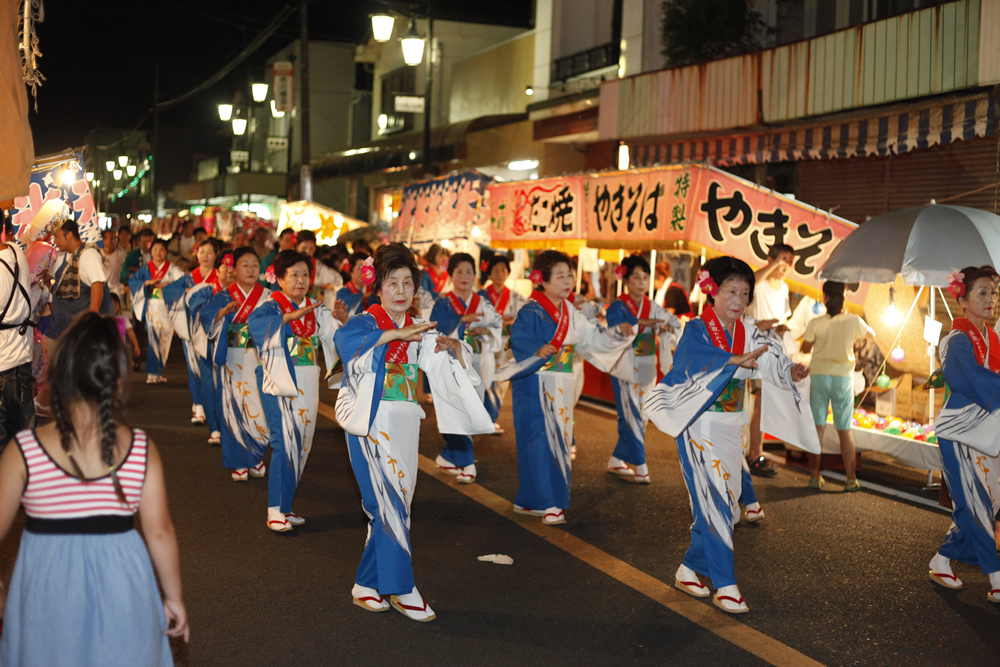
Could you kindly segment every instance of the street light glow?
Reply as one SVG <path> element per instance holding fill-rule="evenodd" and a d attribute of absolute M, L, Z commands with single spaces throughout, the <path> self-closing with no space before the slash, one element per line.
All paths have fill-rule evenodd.
<path fill-rule="evenodd" d="M 221 122 L 228 122 L 232 118 L 233 106 L 232 104 L 218 104 L 218 111 Z"/>
<path fill-rule="evenodd" d="M 508 164 L 508 169 L 512 171 L 521 171 L 532 170 L 538 167 L 540 161 L 528 159 L 529 160 L 523 160 L 513 161 Z"/>
<path fill-rule="evenodd" d="M 232 124 L 234 135 L 241 136 L 245 134 L 247 126 L 247 119 L 241 118 L 232 118 Z"/>
<path fill-rule="evenodd" d="M 115 167 L 115 163 L 113 160 L 110 160 L 106 161 L 106 167 L 109 172 L 113 171 Z"/>
<path fill-rule="evenodd" d="M 415 22 L 411 20 L 409 31 L 400 39 L 405 63 L 409 66 L 418 66 L 422 60 L 424 48 L 425 38 L 417 32 Z"/>
<path fill-rule="evenodd" d="M 85 175 L 87 181 L 93 181 L 95 176 L 94 172 L 89 172 L 88 170 Z"/>
<path fill-rule="evenodd" d="M 70 186 L 74 184 L 76 180 L 75 172 L 71 169 L 67 168 L 61 174 L 61 181 L 63 185 Z"/>
<path fill-rule="evenodd" d="M 375 41 L 382 43 L 388 42 L 391 38 L 395 20 L 393 16 L 385 14 L 375 14 L 370 16 L 372 24 L 373 36 Z"/>
<path fill-rule="evenodd" d="M 128 164 L 126 168 L 126 172 L 129 177 L 134 177 L 136 173 L 137 169 L 136 165 L 132 164 Z"/>
<path fill-rule="evenodd" d="M 629 167 L 629 153 L 628 146 L 623 143 L 619 146 L 618 155 L 618 170 L 627 170 Z"/>
<path fill-rule="evenodd" d="M 118 163 L 121 167 L 125 167 L 125 166 L 128 162 L 128 158 L 126 155 L 122 155 L 118 157 Z"/>
<path fill-rule="evenodd" d="M 253 83 L 251 87 L 252 97 L 255 103 L 262 103 L 267 99 L 268 89 L 268 84 L 264 83 Z"/>
<path fill-rule="evenodd" d="M 278 111 L 276 105 L 275 100 L 272 98 L 270 102 L 271 111 L 272 117 L 276 118 L 280 118 L 284 117 L 285 113 L 284 111 Z"/>
<path fill-rule="evenodd" d="M 123 173 L 121 169 L 115 169 L 113 172 L 113 176 L 115 180 L 120 180 L 122 176 L 122 172 Z"/>

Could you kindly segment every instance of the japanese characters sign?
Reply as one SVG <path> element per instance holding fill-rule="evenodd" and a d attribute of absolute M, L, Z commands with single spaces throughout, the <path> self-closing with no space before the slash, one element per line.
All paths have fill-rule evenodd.
<path fill-rule="evenodd" d="M 403 192 L 399 215 L 394 222 L 389 237 L 394 241 L 417 243 L 469 236 L 473 226 L 486 224 L 488 212 L 485 196 L 491 178 L 475 172 L 466 172 L 415 184 L 406 187 Z"/>
<path fill-rule="evenodd" d="M 678 238 L 686 238 L 688 228 L 689 206 L 693 178 L 697 177 L 699 171 L 678 166 L 673 168 L 591 176 L 585 180 L 586 208 L 589 224 L 589 238 L 616 241 L 627 247 L 629 242 L 646 242 L 668 238 L 663 235 L 674 231 Z"/>
<path fill-rule="evenodd" d="M 586 212 L 582 178 L 575 176 L 511 183 L 494 184 L 490 186 L 490 201 L 491 237 L 494 243 L 501 245 L 506 241 L 552 241 L 586 238 Z"/>
<path fill-rule="evenodd" d="M 78 225 L 81 239 L 85 243 L 98 243 L 101 236 L 95 204 L 85 176 L 85 169 L 82 151 L 69 151 L 64 154 L 40 161 L 32 169 L 28 196 L 15 198 L 12 223 L 18 236 L 18 230 L 29 225 L 40 212 L 44 204 L 49 200 L 58 199 L 65 201 Z M 64 173 L 68 171 L 73 176 L 73 180 L 63 180 Z"/>
<path fill-rule="evenodd" d="M 275 111 L 280 113 L 292 111 L 294 104 L 294 67 L 293 63 L 285 61 L 274 62 L 272 70 L 272 92 L 274 107 Z"/>

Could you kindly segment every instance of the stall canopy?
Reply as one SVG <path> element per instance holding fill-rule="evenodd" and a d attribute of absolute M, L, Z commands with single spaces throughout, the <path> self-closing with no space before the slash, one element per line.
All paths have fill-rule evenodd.
<path fill-rule="evenodd" d="M 0 173 L 0 204 L 27 193 L 29 185 L 29 176 L 34 159 L 33 140 L 28 121 L 28 101 L 18 44 L 18 0 L 0 0 L 0 101 Z"/>
<path fill-rule="evenodd" d="M 450 239 L 486 236 L 486 223 L 489 210 L 486 200 L 487 188 L 492 178 L 481 173 L 470 171 L 450 175 L 409 185 L 403 190 L 399 213 L 390 230 L 390 239 L 395 242 L 422 243 Z"/>
<path fill-rule="evenodd" d="M 334 210 L 309 201 L 294 201 L 282 205 L 279 217 L 278 232 L 289 227 L 296 231 L 311 230 L 316 234 L 318 244 L 335 245 L 343 233 L 368 225 L 365 222 L 349 217 Z"/>
<path fill-rule="evenodd" d="M 495 246 L 509 248 L 558 249 L 574 252 L 587 243 L 587 214 L 585 208 L 584 179 L 580 176 L 561 177 L 510 183 L 493 183 L 489 188 L 491 242 Z"/>
<path fill-rule="evenodd" d="M 97 243 L 101 236 L 95 204 L 85 174 L 83 149 L 71 149 L 61 153 L 39 158 L 29 171 L 30 179 L 27 196 L 15 197 L 12 220 L 17 236 L 21 228 L 34 222 L 40 224 L 41 217 L 47 218 L 46 223 L 60 221 L 71 214 L 79 226 L 81 239 L 86 243 Z M 46 205 L 50 201 L 63 202 L 68 210 L 62 206 Z"/>

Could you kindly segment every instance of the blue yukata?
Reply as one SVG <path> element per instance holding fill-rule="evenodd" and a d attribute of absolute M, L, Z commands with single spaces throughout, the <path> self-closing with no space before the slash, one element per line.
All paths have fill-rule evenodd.
<path fill-rule="evenodd" d="M 528 301 L 518 293 L 505 287 L 497 291 L 492 284 L 478 292 L 481 298 L 488 300 L 501 317 L 501 323 L 505 318 L 514 319 L 522 308 Z M 493 382 L 485 388 L 484 399 L 484 404 L 493 421 L 497 421 L 507 392 L 509 388 L 509 382 Z M 509 362 L 512 357 L 508 348 L 510 332 L 510 323 L 502 326 L 500 351 L 494 355 L 497 368 Z"/>
<path fill-rule="evenodd" d="M 978 336 L 983 362 L 979 361 L 971 336 L 958 328 L 959 323 L 966 320 L 955 319 L 951 333 L 940 343 L 939 350 L 945 379 L 951 392 L 938 416 L 936 430 L 942 461 L 942 471 L 953 503 L 952 524 L 938 553 L 949 559 L 978 566 L 984 574 L 1000 571 L 1000 559 L 996 548 L 994 522 L 1000 496 L 998 477 L 1000 442 L 1000 378 L 999 369 L 1000 343 L 995 332 L 989 330 L 989 337 Z M 976 332 L 968 322 L 968 328 Z"/>
<path fill-rule="evenodd" d="M 146 328 L 148 340 L 146 374 L 153 376 L 161 375 L 168 356 L 174 332 L 167 305 L 163 296 L 163 289 L 145 285 L 145 282 L 152 279 L 152 262 L 140 267 L 129 279 L 129 287 L 132 299 L 133 311 L 137 319 L 143 322 Z M 169 262 L 165 262 L 166 268 L 159 281 L 169 284 L 183 278 L 185 274 L 177 267 Z M 163 271 L 163 264 L 156 271 Z"/>
<path fill-rule="evenodd" d="M 511 327 L 510 344 L 514 359 L 497 372 L 496 381 L 510 380 L 518 455 L 519 488 L 514 503 L 520 507 L 532 510 L 567 509 L 570 505 L 571 471 L 571 447 L 573 440 L 573 415 L 576 393 L 573 360 L 579 354 L 600 370 L 609 372 L 630 346 L 634 337 L 609 330 L 590 320 L 568 302 L 560 305 L 570 317 L 566 334 L 556 354 L 546 358 L 535 356 L 539 349 L 552 342 L 557 330 L 557 322 L 538 301 L 532 300 L 523 307 Z"/>
<path fill-rule="evenodd" d="M 418 369 L 423 371 L 436 395 L 435 410 L 440 431 L 468 435 L 493 432 L 493 425 L 475 391 L 480 379 L 472 367 L 472 351 L 463 341 L 461 350 L 466 368 L 449 349 L 435 354 L 435 339 L 442 334 L 433 330 L 423 334 L 420 342 L 377 344 L 383 329 L 396 326 L 380 306 L 373 306 L 365 313 L 351 319 L 334 334 L 335 348 L 346 369 L 336 405 L 336 419 L 346 432 L 351 464 L 361 492 L 363 508 L 369 519 L 367 539 L 355 583 L 378 591 L 382 596 L 410 593 L 415 586 L 411 561 L 410 510 L 417 477 L 420 421 L 425 415 L 417 400 Z M 421 322 L 407 318 L 406 323 Z"/>
<path fill-rule="evenodd" d="M 462 301 L 454 292 L 450 292 L 435 303 L 431 313 L 431 321 L 437 322 L 437 329 L 446 335 L 467 342 L 473 354 L 473 367 L 482 381 L 475 388 L 480 400 L 484 401 L 486 387 L 492 385 L 496 366 L 495 355 L 502 350 L 502 319 L 488 299 L 475 294 L 471 295 L 469 302 Z M 464 468 L 475 464 L 472 436 L 443 433 L 445 444 L 440 453 L 442 458 L 455 467 Z M 481 314 L 481 318 L 467 325 L 461 321 L 461 316 L 474 312 Z M 488 333 L 481 335 L 473 334 L 470 329 L 485 328 Z M 461 313 L 457 310 L 453 298 L 460 304 Z"/>
<path fill-rule="evenodd" d="M 272 450 L 268 489 L 268 508 L 277 508 L 284 514 L 291 512 L 294 497 L 312 447 L 318 413 L 320 372 L 319 353 L 321 348 L 327 365 L 331 369 L 336 362 L 333 345 L 333 335 L 340 325 L 328 308 L 322 306 L 297 321 L 299 332 L 295 331 L 295 322 L 282 324 L 284 311 L 279 300 L 285 296 L 276 292 L 261 303 L 248 318 L 248 328 L 261 364 L 255 370 L 258 391 L 269 430 Z M 301 305 L 284 299 L 291 312 L 315 303 L 307 297 Z"/>
<path fill-rule="evenodd" d="M 221 291 L 200 308 L 200 323 L 208 335 L 210 349 L 214 350 L 212 359 L 215 370 L 215 382 L 220 398 L 220 418 L 223 467 L 233 470 L 253 467 L 261 463 L 270 439 L 267 421 L 262 407 L 255 373 L 259 363 L 246 322 L 253 310 L 270 297 L 270 291 L 256 283 L 248 296 L 235 281 L 229 289 Z M 216 323 L 215 318 L 221 310 L 234 301 L 235 292 L 243 302 L 239 311 L 227 314 Z"/>
<path fill-rule="evenodd" d="M 336 293 L 336 299 L 344 303 L 349 317 L 353 317 L 363 312 L 373 303 L 377 303 L 379 299 L 367 292 L 367 287 L 362 290 L 358 288 L 353 282 L 349 282 Z"/>
<path fill-rule="evenodd" d="M 714 344 L 705 319 L 697 318 L 687 323 L 674 354 L 672 368 L 650 393 L 644 404 L 647 417 L 662 431 L 675 438 L 684 480 L 688 490 L 692 509 L 691 542 L 682 564 L 697 573 L 710 577 L 716 588 L 735 585 L 733 539 L 733 528 L 740 516 L 739 501 L 752 505 L 757 499 L 743 496 L 752 486 L 744 455 L 743 428 L 750 422 L 746 407 L 747 379 L 761 376 L 764 391 L 780 408 L 762 411 L 762 428 L 768 432 L 797 433 L 796 439 L 786 436 L 788 442 L 814 453 L 819 453 L 819 441 L 812 423 L 808 397 L 800 394 L 791 376 L 792 361 L 782 352 L 780 342 L 768 337 L 746 320 L 736 324 L 744 327 L 743 346 L 731 352 Z M 769 348 L 757 361 L 759 369 L 751 370 L 727 364 L 732 355 L 754 350 L 765 345 Z M 724 335 L 728 346 L 734 345 L 730 333 L 713 318 L 718 334 Z M 780 425 L 790 420 L 792 427 Z"/>
<path fill-rule="evenodd" d="M 429 321 L 431 310 L 436 302 L 440 299 L 441 295 L 451 290 L 452 286 L 450 277 L 445 270 L 428 267 L 422 271 L 420 285 L 414 298 L 414 302 L 420 311 L 422 319 Z"/>
<path fill-rule="evenodd" d="M 608 305 L 606 317 L 608 327 L 619 326 L 623 323 L 630 324 L 636 332 L 635 341 L 612 372 L 613 389 L 618 415 L 618 439 L 612 456 L 625 462 L 638 466 L 647 463 L 644 443 L 647 421 L 643 407 L 646 398 L 657 382 L 657 347 L 660 352 L 659 367 L 664 374 L 670 369 L 672 343 L 681 330 L 681 323 L 677 317 L 654 302 L 644 295 L 641 304 L 636 304 L 627 294 Z M 656 328 L 647 326 L 640 329 L 637 322 L 639 318 L 662 320 Z M 631 311 L 630 305 L 637 306 L 637 315 Z M 676 334 L 666 331 L 665 327 L 670 327 Z"/>

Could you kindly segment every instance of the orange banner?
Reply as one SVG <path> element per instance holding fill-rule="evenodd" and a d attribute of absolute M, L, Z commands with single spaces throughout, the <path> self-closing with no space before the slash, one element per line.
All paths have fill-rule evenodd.
<path fill-rule="evenodd" d="M 489 188 L 491 219 L 491 241 L 498 246 L 506 245 L 555 244 L 564 241 L 586 239 L 587 221 L 582 177 L 576 176 L 564 177 L 509 183 L 491 184 Z"/>

